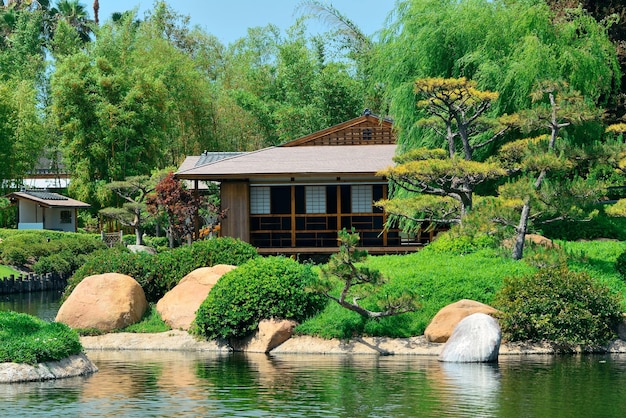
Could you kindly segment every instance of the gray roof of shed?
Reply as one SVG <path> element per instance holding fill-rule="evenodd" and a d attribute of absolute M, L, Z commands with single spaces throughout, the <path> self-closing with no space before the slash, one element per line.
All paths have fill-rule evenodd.
<path fill-rule="evenodd" d="M 7 197 L 11 199 L 25 199 L 36 203 L 44 207 L 57 208 L 87 208 L 91 206 L 86 203 L 55 193 L 44 191 L 35 191 L 29 190 L 27 191 L 23 191 L 10 193 Z"/>

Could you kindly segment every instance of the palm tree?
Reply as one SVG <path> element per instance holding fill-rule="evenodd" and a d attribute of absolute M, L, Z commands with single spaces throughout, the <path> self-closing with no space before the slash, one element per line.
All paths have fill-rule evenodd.
<path fill-rule="evenodd" d="M 94 0 L 93 6 L 94 14 L 94 21 L 97 26 L 99 23 L 99 2 L 98 0 Z"/>
<path fill-rule="evenodd" d="M 80 38 L 84 43 L 90 41 L 90 36 L 93 31 L 91 26 L 94 22 L 89 17 L 85 6 L 80 3 L 79 0 L 61 0 L 57 3 L 57 7 L 51 11 L 56 20 L 64 19 L 68 23 L 76 29 Z"/>
<path fill-rule="evenodd" d="M 371 40 L 362 32 L 358 26 L 330 4 L 325 4 L 317 0 L 304 0 L 298 5 L 297 9 L 309 10 L 307 17 L 312 18 L 316 18 L 328 26 L 329 28 L 334 29 L 336 34 L 346 39 L 350 48 L 357 53 L 362 53 L 368 51 L 372 46 Z"/>

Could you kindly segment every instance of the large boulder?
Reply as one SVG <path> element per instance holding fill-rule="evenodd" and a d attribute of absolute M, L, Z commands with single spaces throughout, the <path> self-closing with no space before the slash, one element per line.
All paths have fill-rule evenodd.
<path fill-rule="evenodd" d="M 293 330 L 297 324 L 294 320 L 286 320 L 268 319 L 260 321 L 257 332 L 248 338 L 235 340 L 231 341 L 232 348 L 236 351 L 241 351 L 257 353 L 267 353 L 291 338 L 293 334 Z"/>
<path fill-rule="evenodd" d="M 425 330 L 424 335 L 429 342 L 444 343 L 446 342 L 459 322 L 464 318 L 475 313 L 481 313 L 493 315 L 499 312 L 491 306 L 472 300 L 464 299 L 444 307 L 436 314 Z"/>
<path fill-rule="evenodd" d="M 443 362 L 458 362 L 462 363 L 481 362 L 497 362 L 501 339 L 501 330 L 497 320 L 487 314 L 477 313 L 466 317 L 458 323 L 449 339 L 446 343 L 438 359 Z"/>
<path fill-rule="evenodd" d="M 200 305 L 206 298 L 213 287 L 222 275 L 232 270 L 237 267 L 230 265 L 214 265 L 216 266 L 196 269 L 187 275 L 172 289 L 163 296 L 157 303 L 156 308 L 164 321 L 173 329 L 177 329 L 188 330 L 195 318 L 196 312 Z"/>
<path fill-rule="evenodd" d="M 66 324 L 72 328 L 89 329 L 96 329 L 107 332 L 116 329 L 120 329 L 139 321 L 147 309 L 148 305 L 143 289 L 136 280 L 129 276 L 116 273 L 108 273 L 86 277 L 80 282 L 60 308 L 55 320 Z"/>

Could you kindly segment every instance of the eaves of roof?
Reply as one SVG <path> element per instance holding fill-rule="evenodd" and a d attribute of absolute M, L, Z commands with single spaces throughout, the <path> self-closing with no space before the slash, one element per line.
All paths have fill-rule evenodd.
<path fill-rule="evenodd" d="M 22 199 L 30 201 L 36 203 L 42 207 L 53 208 L 89 208 L 90 204 L 66 197 L 64 200 L 56 199 L 44 199 L 31 195 L 26 192 L 13 192 L 6 196 L 10 199 Z"/>
<path fill-rule="evenodd" d="M 360 146 L 318 146 L 296 147 L 272 147 L 236 156 L 186 170 L 182 170 L 176 173 L 176 177 L 183 179 L 192 179 L 215 180 L 286 175 L 310 176 L 361 175 L 373 176 L 379 171 L 394 164 L 393 159 L 395 153 L 396 145 L 362 145 Z"/>

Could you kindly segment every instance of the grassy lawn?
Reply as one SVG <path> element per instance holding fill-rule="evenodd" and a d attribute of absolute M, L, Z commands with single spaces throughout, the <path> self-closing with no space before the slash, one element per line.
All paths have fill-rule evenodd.
<path fill-rule="evenodd" d="M 4 277 L 10 276 L 12 274 L 17 276 L 18 274 L 19 276 L 19 272 L 10 267 L 2 265 L 0 265 L 0 280 Z"/>
<path fill-rule="evenodd" d="M 27 314 L 12 312 L 0 312 L 0 353 L 0 363 L 7 362 L 25 363 L 32 364 L 48 361 L 61 360 L 71 355 L 80 353 L 82 349 L 78 334 L 63 324 L 54 322 L 49 323 Z"/>
<path fill-rule="evenodd" d="M 302 323 L 297 329 L 298 333 L 322 336 L 326 338 L 347 338 L 357 334 L 377 336 L 404 337 L 423 334 L 425 328 L 439 309 L 461 299 L 472 299 L 484 303 L 491 304 L 505 277 L 517 277 L 534 273 L 538 269 L 523 261 L 515 261 L 492 250 L 484 250 L 464 255 L 436 252 L 427 247 L 420 252 L 404 255 L 372 256 L 368 257 L 367 266 L 380 270 L 389 280 L 381 292 L 395 293 L 410 290 L 417 296 L 422 308 L 416 312 L 375 320 L 366 320 L 331 301 L 322 313 Z M 621 293 L 624 307 L 626 307 L 626 282 L 620 278 L 615 268 L 615 260 L 626 248 L 626 243 L 613 241 L 591 241 L 587 242 L 558 242 L 567 254 L 569 267 L 575 271 L 584 271 L 605 284 L 615 292 Z M 377 310 L 375 305 L 370 307 Z"/>

